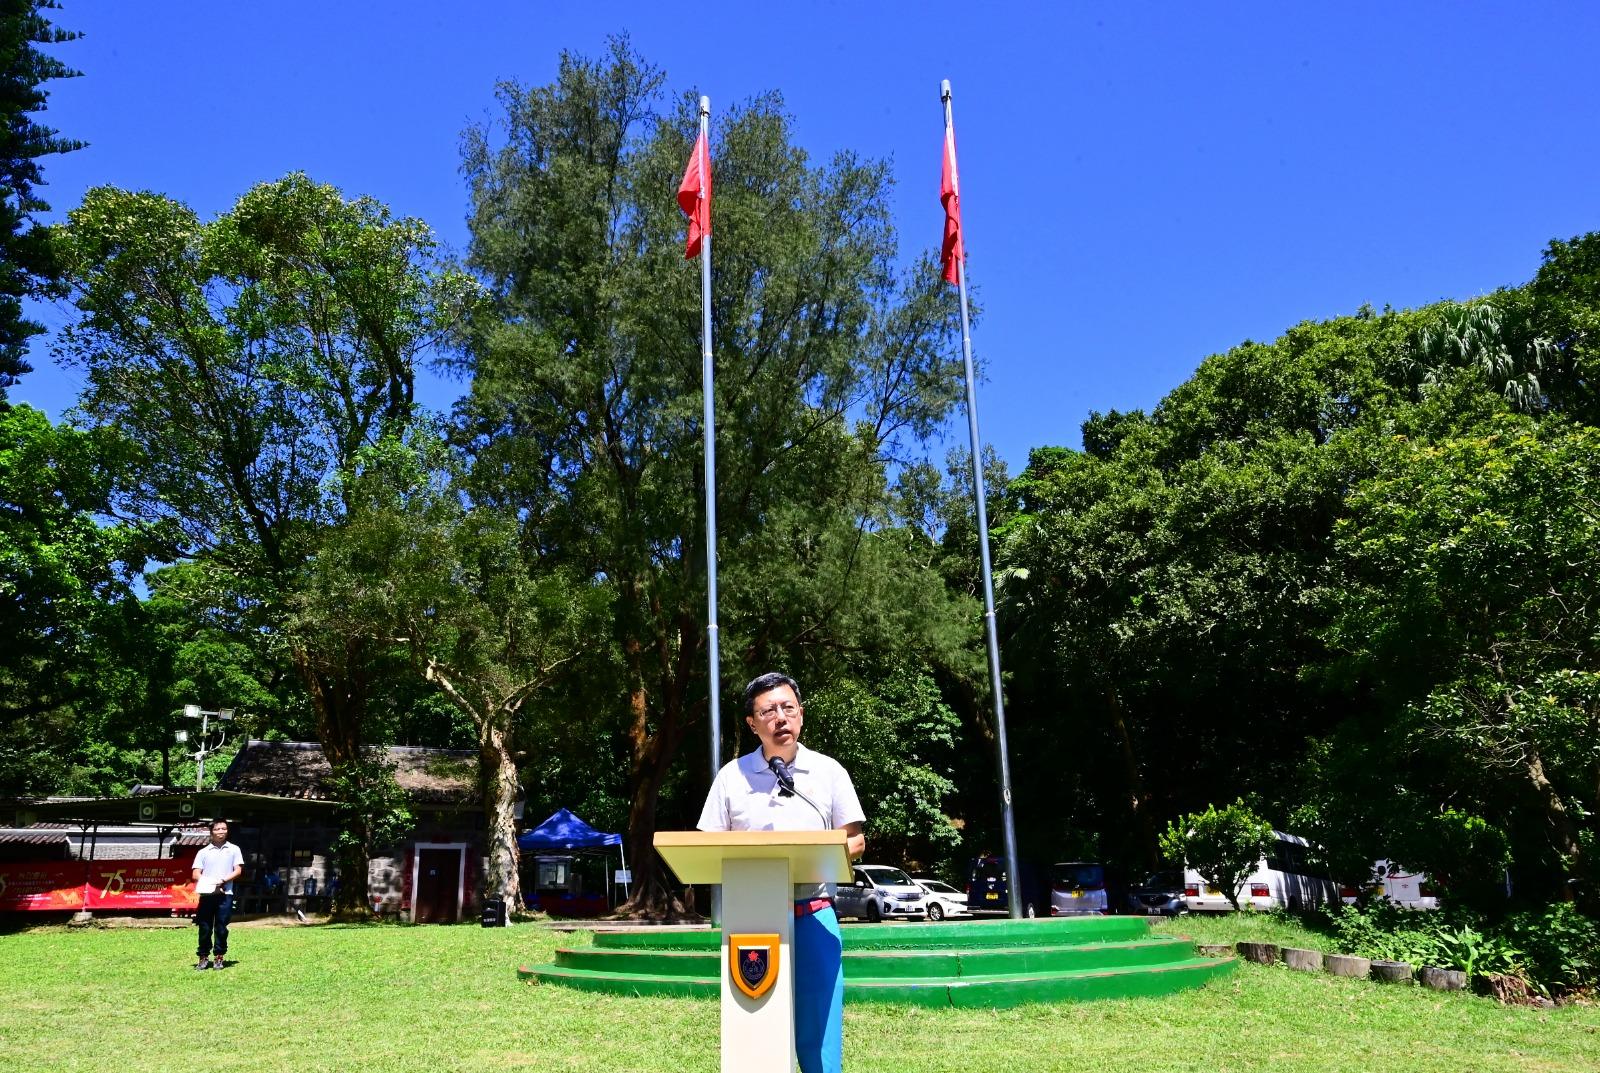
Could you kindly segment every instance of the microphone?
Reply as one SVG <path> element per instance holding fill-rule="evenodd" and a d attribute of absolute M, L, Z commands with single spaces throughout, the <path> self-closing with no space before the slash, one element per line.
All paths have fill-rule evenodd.
<path fill-rule="evenodd" d="M 774 756 L 769 759 L 768 765 L 778 781 L 780 797 L 789 796 L 798 796 L 817 812 L 825 830 L 830 828 L 829 818 L 815 802 L 797 788 L 787 765 L 781 757 Z"/>
<path fill-rule="evenodd" d="M 781 757 L 775 756 L 769 759 L 769 767 L 775 776 L 780 786 L 780 796 L 795 796 L 795 790 L 792 776 L 789 772 L 787 766 Z"/>

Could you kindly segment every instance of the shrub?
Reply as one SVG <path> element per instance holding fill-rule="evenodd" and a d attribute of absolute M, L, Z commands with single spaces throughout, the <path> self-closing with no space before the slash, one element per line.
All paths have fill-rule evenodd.
<path fill-rule="evenodd" d="M 1330 914 L 1333 930 L 1343 949 L 1360 956 L 1464 971 L 1470 977 L 1499 973 L 1523 976 L 1524 960 L 1514 941 L 1485 927 L 1481 919 L 1465 911 L 1437 914 L 1405 910 L 1385 902 L 1366 907 L 1344 906 Z"/>
<path fill-rule="evenodd" d="M 1537 982 L 1548 989 L 1559 990 L 1600 985 L 1600 923 L 1584 915 L 1572 903 L 1557 903 L 1538 910 L 1523 911 L 1509 915 L 1498 931 L 1523 952 L 1528 970 Z"/>
<path fill-rule="evenodd" d="M 1186 815 L 1169 824 L 1160 839 L 1161 852 L 1169 860 L 1192 868 L 1209 883 L 1222 890 L 1236 911 L 1239 907 L 1239 894 L 1243 881 L 1256 867 L 1272 843 L 1273 830 L 1270 824 L 1251 811 L 1241 799 L 1221 809 L 1209 805 L 1205 812 Z"/>

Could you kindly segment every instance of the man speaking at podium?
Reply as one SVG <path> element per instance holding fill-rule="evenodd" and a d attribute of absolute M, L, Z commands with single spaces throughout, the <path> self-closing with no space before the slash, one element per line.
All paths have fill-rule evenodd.
<path fill-rule="evenodd" d="M 715 777 L 697 827 L 703 831 L 797 831 L 838 829 L 846 832 L 852 861 L 864 855 L 863 812 L 850 778 L 839 763 L 798 743 L 805 715 L 796 681 L 776 671 L 755 678 L 745 687 L 743 705 L 746 723 L 761 743 L 759 748 L 725 765 Z M 842 944 L 831 884 L 796 885 L 793 933 L 796 1053 L 802 1073 L 839 1073 L 842 1069 Z"/>

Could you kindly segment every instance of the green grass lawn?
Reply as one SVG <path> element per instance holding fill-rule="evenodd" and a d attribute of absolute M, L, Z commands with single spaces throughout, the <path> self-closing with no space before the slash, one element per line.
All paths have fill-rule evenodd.
<path fill-rule="evenodd" d="M 546 961 L 557 944 L 583 940 L 526 925 L 505 929 L 388 926 L 236 927 L 230 955 L 238 964 L 222 973 L 192 971 L 192 929 L 42 930 L 0 936 L 0 1071 L 290 1073 L 532 1069 L 558 1071 L 711 1071 L 717 1069 L 717 1007 L 713 1002 L 671 999 L 622 999 L 518 982 L 516 965 Z M 990 1012 L 855 1006 L 846 1012 L 846 1061 L 849 1069 L 939 1073 L 1024 1070 L 1324 1073 L 1386 1071 L 1594 1070 L 1600 1067 L 1600 1010 L 1504 1008 L 1486 999 L 1246 965 L 1212 987 L 1160 999 L 1135 999 Z M 1245 938 L 1313 946 L 1293 925 L 1245 919 L 1178 923 L 1174 929 L 1211 941 Z"/>

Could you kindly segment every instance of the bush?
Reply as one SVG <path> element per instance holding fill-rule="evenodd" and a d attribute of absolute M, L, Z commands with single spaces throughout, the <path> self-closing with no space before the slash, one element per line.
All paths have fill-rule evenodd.
<path fill-rule="evenodd" d="M 1343 950 L 1363 957 L 1460 970 L 1470 978 L 1493 974 L 1527 975 L 1526 959 L 1514 941 L 1501 931 L 1488 929 L 1480 918 L 1468 912 L 1427 913 L 1405 910 L 1387 903 L 1380 903 L 1369 907 L 1343 906 L 1329 915 L 1333 930 Z"/>
<path fill-rule="evenodd" d="M 1441 951 L 1435 937 L 1412 914 L 1386 903 L 1378 903 L 1368 907 L 1342 906 L 1329 914 L 1334 933 L 1343 951 L 1375 960 L 1390 960 L 1447 967 L 1440 962 Z"/>
<path fill-rule="evenodd" d="M 1186 815 L 1171 823 L 1160 837 L 1161 852 L 1169 860 L 1195 870 L 1206 881 L 1222 890 L 1235 910 L 1239 909 L 1239 894 L 1243 881 L 1253 871 L 1272 843 L 1273 830 L 1270 824 L 1255 814 L 1241 799 L 1219 810 L 1213 804 L 1205 812 Z"/>
<path fill-rule="evenodd" d="M 1499 930 L 1511 944 L 1523 951 L 1528 970 L 1536 982 L 1551 990 L 1562 990 L 1600 985 L 1600 923 L 1583 915 L 1572 903 L 1557 903 L 1538 910 L 1523 911 L 1509 915 Z"/>

